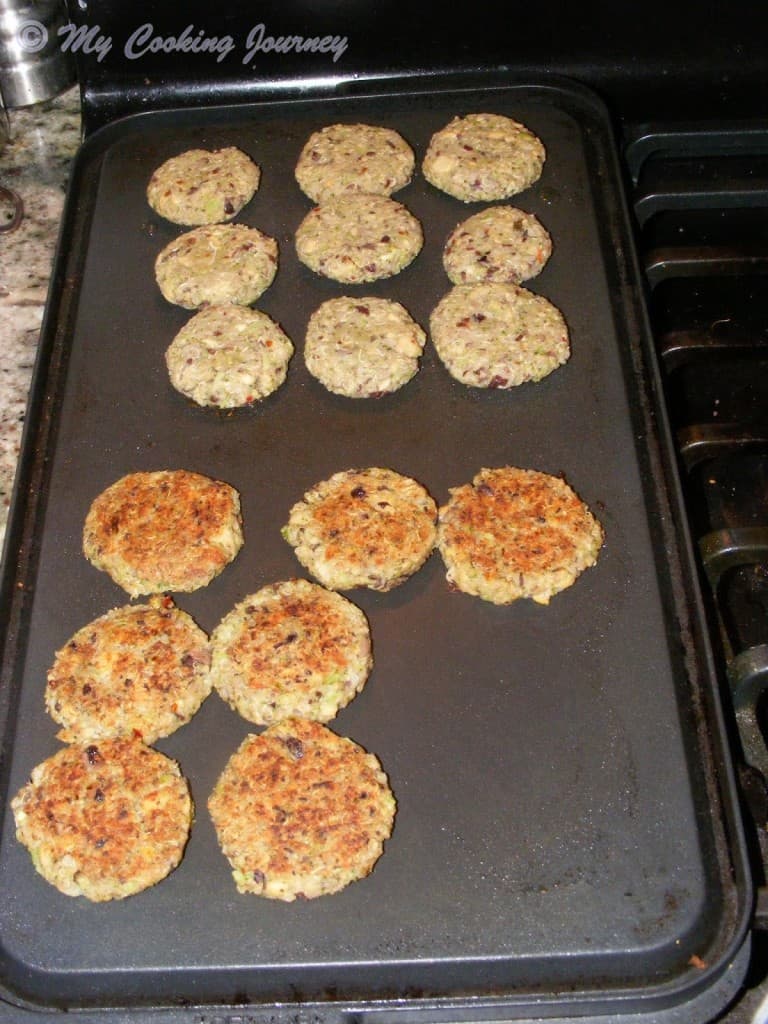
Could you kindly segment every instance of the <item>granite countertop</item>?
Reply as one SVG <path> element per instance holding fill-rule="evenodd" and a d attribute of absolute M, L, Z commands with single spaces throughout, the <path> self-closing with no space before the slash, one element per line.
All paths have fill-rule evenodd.
<path fill-rule="evenodd" d="M 23 202 L 24 214 L 19 227 L 13 231 L 0 233 L 0 352 L 0 544 L 4 536 L 22 435 L 25 412 L 70 167 L 81 140 L 80 98 L 78 88 L 73 88 L 54 100 L 31 107 L 9 111 L 10 138 L 0 150 L 0 185 L 17 193 Z M 12 216 L 11 204 L 0 199 L 0 225 L 8 224 Z"/>

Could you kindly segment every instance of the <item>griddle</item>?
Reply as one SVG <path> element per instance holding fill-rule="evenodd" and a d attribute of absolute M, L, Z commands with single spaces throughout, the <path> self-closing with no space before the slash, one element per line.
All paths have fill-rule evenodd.
<path fill-rule="evenodd" d="M 67 204 L 9 532 L 3 594 L 3 788 L 6 806 L 0 849 L 1 1020 L 47 1020 L 68 1009 L 84 1020 L 317 1022 L 365 1016 L 424 1021 L 595 1018 L 653 1012 L 654 1020 L 707 1019 L 726 1002 L 745 973 L 751 892 L 702 612 L 649 345 L 609 121 L 594 95 L 568 82 L 509 81 L 504 86 L 406 85 L 333 100 L 296 97 L 235 106 L 136 114 L 92 134 L 78 156 Z M 123 901 L 99 905 L 63 896 L 38 876 L 14 834 L 8 799 L 59 745 L 43 704 L 44 678 L 54 653 L 77 628 L 128 598 L 81 551 L 82 522 L 93 497 L 125 472 L 184 467 L 228 481 L 241 492 L 246 542 L 236 561 L 205 589 L 175 598 L 209 632 L 239 599 L 272 581 L 306 575 L 279 533 L 291 506 L 313 483 L 350 466 L 384 465 L 417 478 L 440 503 L 483 467 L 509 464 L 562 474 L 597 514 L 607 535 L 598 563 L 545 608 L 523 600 L 502 608 L 449 590 L 438 554 L 406 584 L 387 594 L 349 592 L 371 621 L 376 666 L 365 689 L 330 725 L 380 757 L 399 804 L 394 832 L 372 876 L 329 898 L 286 904 L 237 894 L 204 804 L 217 776 L 251 726 L 212 694 L 192 722 L 156 746 L 180 762 L 197 804 L 196 820 L 182 866 L 157 887 Z M 449 288 L 440 253 L 450 229 L 476 209 L 435 190 L 419 175 L 396 196 L 423 222 L 425 246 L 412 266 L 388 281 L 346 287 L 314 275 L 296 260 L 292 236 L 310 205 L 292 178 L 297 155 L 312 130 L 335 121 L 380 123 L 401 131 L 421 160 L 431 134 L 457 114 L 483 110 L 515 116 L 542 137 L 548 155 L 541 181 L 512 201 L 539 216 L 554 238 L 554 256 L 531 287 L 562 309 L 571 332 L 572 359 L 542 382 L 507 391 L 467 389 L 450 378 L 428 343 L 418 376 L 397 394 L 366 402 L 333 397 L 308 375 L 301 356 L 308 315 L 325 299 L 342 294 L 394 297 L 426 328 L 430 311 Z M 225 413 L 195 407 L 170 387 L 162 354 L 190 313 L 163 301 L 153 279 L 154 257 L 181 230 L 155 216 L 145 202 L 146 181 L 162 160 L 189 147 L 239 145 L 262 166 L 262 187 L 237 219 L 278 238 L 280 271 L 257 305 L 278 320 L 297 346 L 285 386 L 256 407 Z"/>

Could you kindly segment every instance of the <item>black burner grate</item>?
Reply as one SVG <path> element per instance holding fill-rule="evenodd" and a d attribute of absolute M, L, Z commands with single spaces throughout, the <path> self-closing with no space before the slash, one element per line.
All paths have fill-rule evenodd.
<path fill-rule="evenodd" d="M 754 1007 L 768 993 L 767 905 L 768 849 L 768 469 L 768 132 L 749 130 L 742 134 L 689 132 L 646 134 L 628 147 L 641 257 L 648 287 L 649 310 L 661 368 L 670 423 L 675 436 L 691 532 L 698 545 L 725 688 L 729 690 L 734 714 L 734 740 L 744 803 L 752 825 L 754 868 L 758 892 L 752 989 L 728 1020 L 754 1020 Z"/>

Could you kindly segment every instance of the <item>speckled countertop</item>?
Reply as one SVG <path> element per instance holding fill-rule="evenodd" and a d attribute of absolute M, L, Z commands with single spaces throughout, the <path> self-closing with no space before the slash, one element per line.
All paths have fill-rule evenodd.
<path fill-rule="evenodd" d="M 0 233 L 0 440 L 0 544 L 4 536 L 22 434 L 26 406 L 70 167 L 81 140 L 79 91 L 75 87 L 52 101 L 32 107 L 9 111 L 10 137 L 0 149 L 0 186 L 13 190 L 22 198 L 24 213 L 21 223 L 15 231 Z M 0 199 L 0 225 L 7 224 L 13 215 L 10 203 Z"/>

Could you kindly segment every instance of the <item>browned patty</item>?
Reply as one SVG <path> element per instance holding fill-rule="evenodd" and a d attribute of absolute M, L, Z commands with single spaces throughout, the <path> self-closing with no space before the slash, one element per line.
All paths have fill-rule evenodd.
<path fill-rule="evenodd" d="M 131 596 L 169 591 L 191 591 L 207 584 L 235 557 L 243 543 L 239 495 L 230 485 L 187 470 L 130 473 L 111 485 L 94 500 L 86 517 L 83 536 L 84 554 L 94 566 L 105 571 Z"/>
<path fill-rule="evenodd" d="M 212 678 L 218 694 L 247 720 L 267 725 L 291 716 L 327 722 L 363 688 L 372 666 L 370 630 L 364 612 L 341 595 L 306 580 L 294 579 L 268 585 L 241 601 L 218 625 L 212 634 Z"/>
<path fill-rule="evenodd" d="M 29 849 L 36 871 L 66 895 L 86 897 L 97 902 L 123 898 L 152 886 L 168 875 L 180 862 L 189 834 L 193 811 L 188 786 L 175 762 L 135 739 L 124 738 L 66 747 L 34 768 L 29 783 L 20 790 L 12 801 L 19 841 Z"/>
<path fill-rule="evenodd" d="M 290 511 L 289 521 L 282 530 L 283 538 L 294 547 L 297 558 L 325 586 L 335 590 L 344 590 L 362 586 L 385 592 L 401 584 L 422 566 L 434 549 L 437 509 L 433 499 L 421 484 L 388 468 L 372 467 L 341 471 L 312 488 Z"/>
<path fill-rule="evenodd" d="M 222 849 L 232 866 L 237 890 L 286 901 L 330 894 L 369 874 L 383 850 L 383 842 L 391 834 L 396 804 L 378 760 L 349 739 L 340 737 L 319 723 L 292 718 L 271 726 L 264 733 L 247 737 L 229 761 L 209 798 L 208 805 Z"/>
<path fill-rule="evenodd" d="M 497 604 L 506 604 L 524 596 L 546 605 L 553 595 L 571 585 L 583 570 L 594 564 L 603 541 L 603 529 L 584 503 L 564 480 L 541 472 L 513 467 L 480 470 L 471 483 L 452 489 L 449 501 L 439 510 L 438 547 L 446 565 L 448 580 L 458 589 Z"/>
<path fill-rule="evenodd" d="M 57 737 L 65 742 L 92 741 L 118 736 L 139 737 L 148 743 L 172 733 L 191 719 L 211 691 L 209 639 L 188 614 L 175 607 L 170 598 L 152 598 L 153 604 L 118 607 L 80 628 L 58 652 L 47 676 L 45 698 L 47 710 L 62 727 Z"/>

